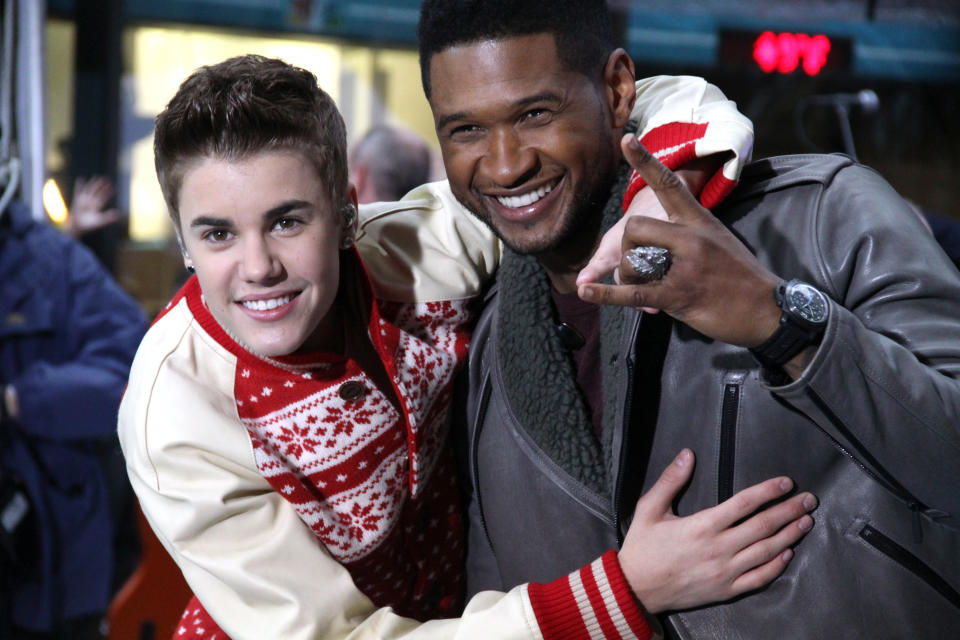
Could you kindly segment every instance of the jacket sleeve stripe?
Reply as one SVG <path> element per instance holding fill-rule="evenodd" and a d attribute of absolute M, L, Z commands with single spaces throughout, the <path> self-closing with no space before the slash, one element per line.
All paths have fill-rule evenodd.
<path fill-rule="evenodd" d="M 578 574 L 571 575 L 571 580 L 576 575 L 582 583 L 589 600 L 590 614 L 602 633 L 601 638 L 620 640 L 622 636 L 615 626 L 607 609 L 607 603 L 601 592 L 594 574 L 595 567 L 603 567 L 599 559 L 589 565 L 582 568 Z M 582 607 L 588 603 L 582 603 Z"/>
<path fill-rule="evenodd" d="M 597 582 L 599 591 L 602 595 L 604 606 L 611 617 L 611 621 L 615 628 L 620 638 L 630 638 L 636 635 L 632 629 L 618 603 L 616 597 L 610 584 L 602 562 L 594 562 L 591 566 L 594 577 Z"/>
<path fill-rule="evenodd" d="M 615 551 L 610 550 L 601 557 L 603 568 L 603 572 L 609 582 L 610 590 L 616 601 L 618 611 L 622 614 L 633 636 L 642 640 L 652 638 L 654 634 L 647 622 L 644 614 L 632 592 L 622 571 Z M 628 633 L 624 637 L 630 637 Z"/>
<path fill-rule="evenodd" d="M 699 124 L 673 122 L 655 128 L 641 138 L 643 145 L 667 168 L 675 170 L 700 156 L 697 150 L 697 143 L 704 139 L 708 127 L 707 123 Z M 732 190 L 736 184 L 736 180 L 726 176 L 724 171 L 729 163 L 725 163 L 709 180 L 700 193 L 699 200 L 708 209 L 718 205 Z M 626 211 L 633 198 L 646 184 L 645 180 L 634 170 L 623 200 L 623 210 Z M 739 169 L 739 164 L 735 163 L 735 167 L 731 168 L 735 176 Z"/>
<path fill-rule="evenodd" d="M 590 638 L 578 607 L 568 576 L 564 576 L 547 584 L 529 583 L 528 594 L 541 632 L 546 640 L 586 640 Z"/>
<path fill-rule="evenodd" d="M 648 151 L 652 154 L 665 166 L 673 170 L 696 158 L 696 141 L 702 138 L 707 129 L 707 123 L 697 124 L 674 122 L 654 128 L 641 138 L 641 142 Z M 623 199 L 623 210 L 626 211 L 633 198 L 646 184 L 645 180 L 634 170 Z"/>
<path fill-rule="evenodd" d="M 631 592 L 617 560 L 616 552 L 609 551 L 590 565 L 547 584 L 533 583 L 528 584 L 528 595 L 543 637 L 547 640 L 618 640 L 622 638 L 635 638 L 647 640 L 653 635 L 641 609 Z"/>

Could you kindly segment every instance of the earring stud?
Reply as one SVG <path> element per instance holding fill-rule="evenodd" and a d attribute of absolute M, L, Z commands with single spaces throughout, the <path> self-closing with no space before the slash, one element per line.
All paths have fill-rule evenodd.
<path fill-rule="evenodd" d="M 345 225 L 349 227 L 353 224 L 356 219 L 357 215 L 357 210 L 355 206 L 352 203 L 344 205 L 343 210 L 343 214 Z"/>

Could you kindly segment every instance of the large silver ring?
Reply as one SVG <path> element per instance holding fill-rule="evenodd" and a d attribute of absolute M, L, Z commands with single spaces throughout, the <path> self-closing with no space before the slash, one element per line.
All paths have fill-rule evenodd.
<path fill-rule="evenodd" d="M 639 246 L 627 251 L 625 256 L 636 275 L 632 280 L 647 283 L 663 279 L 670 266 L 670 252 L 666 248 L 654 246 Z"/>

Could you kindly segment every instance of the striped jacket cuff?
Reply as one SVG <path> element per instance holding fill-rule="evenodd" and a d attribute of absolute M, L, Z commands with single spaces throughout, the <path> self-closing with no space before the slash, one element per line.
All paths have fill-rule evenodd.
<path fill-rule="evenodd" d="M 705 137 L 708 123 L 697 124 L 673 122 L 654 128 L 641 138 L 641 142 L 647 150 L 657 158 L 663 165 L 672 170 L 678 169 L 698 157 L 696 146 L 698 141 Z M 709 209 L 719 204 L 736 187 L 736 181 L 728 178 L 721 167 L 708 181 L 700 193 L 699 200 L 704 207 Z M 634 197 L 647 183 L 634 169 L 631 174 L 629 183 L 623 199 L 623 212 L 627 210 Z"/>
<path fill-rule="evenodd" d="M 528 593 L 540 630 L 545 640 L 603 640 L 630 639 L 647 640 L 653 637 L 653 633 L 621 570 L 615 551 L 610 550 L 592 563 L 566 576 L 546 584 L 529 583 Z"/>

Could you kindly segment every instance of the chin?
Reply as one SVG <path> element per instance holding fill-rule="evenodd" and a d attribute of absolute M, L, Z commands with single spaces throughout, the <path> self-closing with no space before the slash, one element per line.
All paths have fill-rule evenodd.
<path fill-rule="evenodd" d="M 516 233 L 504 233 L 497 229 L 493 229 L 495 233 L 512 251 L 522 255 L 537 255 L 546 253 L 556 250 L 570 240 L 570 233 L 563 230 L 558 231 L 553 229 L 545 230 L 536 229 L 526 230 Z"/>

